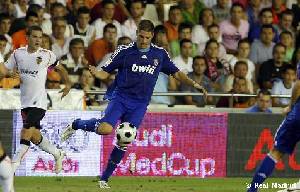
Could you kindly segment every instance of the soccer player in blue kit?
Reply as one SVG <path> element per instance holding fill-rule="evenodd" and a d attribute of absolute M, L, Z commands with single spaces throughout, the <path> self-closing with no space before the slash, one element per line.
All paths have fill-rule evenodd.
<path fill-rule="evenodd" d="M 268 153 L 262 162 L 260 166 L 256 171 L 253 177 L 250 188 L 249 187 L 248 192 L 257 192 L 259 188 L 259 185 L 263 183 L 266 178 L 270 176 L 274 169 L 276 163 L 281 160 L 284 154 L 292 154 L 296 145 L 300 140 L 300 128 L 299 130 L 300 122 L 300 63 L 298 63 L 297 70 L 297 79 L 294 85 L 292 90 L 292 94 L 289 106 L 284 109 L 286 116 L 277 130 L 275 136 L 273 149 Z"/>
<path fill-rule="evenodd" d="M 61 138 L 63 142 L 70 137 L 76 130 L 80 129 L 86 131 L 95 132 L 100 135 L 106 135 L 111 133 L 118 120 L 122 122 L 129 122 L 138 128 L 145 114 L 155 86 L 160 71 L 170 76 L 171 75 L 178 80 L 203 92 L 204 97 L 206 97 L 206 90 L 200 85 L 189 78 L 174 65 L 165 49 L 156 46 L 150 43 L 153 37 L 154 27 L 153 23 L 148 20 L 141 20 L 138 26 L 137 33 L 137 41 L 127 45 L 119 46 L 117 50 L 113 53 L 111 57 L 98 72 L 95 67 L 90 66 L 90 71 L 96 76 L 101 79 L 106 79 L 113 71 L 118 70 L 115 80 L 112 85 L 107 91 L 106 96 L 110 101 L 105 111 L 105 116 L 101 119 L 94 118 L 89 120 L 84 120 L 76 119 L 63 133 Z M 126 145 L 121 145 L 117 143 L 110 156 L 107 166 L 100 179 L 99 184 L 99 188 L 110 188 L 107 182 L 109 178 L 123 157 L 127 149 Z"/>

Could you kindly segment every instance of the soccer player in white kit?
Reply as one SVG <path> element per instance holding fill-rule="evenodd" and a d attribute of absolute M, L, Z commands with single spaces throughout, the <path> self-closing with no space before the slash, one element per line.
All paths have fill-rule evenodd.
<path fill-rule="evenodd" d="M 23 122 L 23 127 L 21 131 L 20 147 L 16 153 L 12 160 L 13 171 L 14 173 L 30 146 L 30 142 L 38 146 L 43 150 L 53 155 L 56 162 L 55 168 L 55 172 L 58 173 L 62 170 L 62 162 L 65 155 L 64 151 L 57 148 L 52 144 L 46 138 L 42 136 L 40 131 L 41 127 L 40 122 L 44 117 L 47 107 L 47 95 L 45 87 L 45 83 L 47 78 L 47 71 L 51 68 L 55 68 L 60 74 L 66 86 L 61 92 L 63 92 L 62 97 L 66 96 L 70 90 L 71 87 L 67 72 L 58 62 L 54 53 L 49 50 L 41 48 L 42 40 L 42 29 L 38 26 L 32 26 L 27 30 L 28 46 L 16 49 L 5 63 L 0 64 L 0 73 L 7 75 L 10 73 L 19 74 L 21 82 L 20 86 L 21 96 L 21 111 Z"/>
<path fill-rule="evenodd" d="M 3 192 L 14 192 L 13 182 L 14 174 L 12 170 L 12 166 L 10 158 L 7 156 L 2 146 L 1 141 L 0 144 L 0 184 L 2 187 Z"/>

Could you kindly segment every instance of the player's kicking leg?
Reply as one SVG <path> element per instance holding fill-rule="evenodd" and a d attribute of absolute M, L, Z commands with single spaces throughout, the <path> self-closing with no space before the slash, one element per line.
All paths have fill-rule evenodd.
<path fill-rule="evenodd" d="M 49 140 L 41 135 L 40 131 L 41 127 L 40 122 L 44 116 L 45 114 L 45 110 L 37 108 L 27 108 L 23 110 L 22 109 L 23 127 L 24 127 L 21 132 L 20 148 L 18 150 L 14 157 L 12 162 L 13 164 L 13 169 L 14 173 L 15 171 L 20 164 L 25 155 L 29 148 L 31 142 L 39 147 L 46 152 L 47 152 L 53 155 L 55 159 L 56 163 L 55 168 L 55 172 L 58 173 L 62 170 L 62 163 L 63 159 L 65 156 L 65 152 L 62 150 L 58 149 L 55 145 L 51 144 Z"/>
<path fill-rule="evenodd" d="M 0 184 L 1 182 L 3 192 L 14 192 L 13 182 L 14 174 L 13 172 L 10 158 L 6 155 L 0 143 Z"/>

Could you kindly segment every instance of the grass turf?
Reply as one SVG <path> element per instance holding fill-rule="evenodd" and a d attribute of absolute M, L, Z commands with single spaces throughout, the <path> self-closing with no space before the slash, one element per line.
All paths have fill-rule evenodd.
<path fill-rule="evenodd" d="M 169 178 L 153 177 L 113 177 L 110 182 L 112 188 L 108 190 L 102 190 L 97 187 L 97 179 L 93 177 L 15 177 L 15 188 L 16 192 L 97 192 L 101 191 L 114 192 L 246 192 L 246 183 L 250 182 L 250 178 L 230 178 L 204 179 L 196 178 L 174 177 Z M 272 183 L 286 183 L 291 184 L 299 180 L 294 178 L 286 179 L 272 178 L 267 180 L 270 188 L 261 190 L 263 192 L 274 192 L 280 190 L 272 187 Z"/>

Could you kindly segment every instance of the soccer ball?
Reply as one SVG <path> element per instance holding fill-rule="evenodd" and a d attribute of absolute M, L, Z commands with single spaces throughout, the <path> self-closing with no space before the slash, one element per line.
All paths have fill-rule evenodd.
<path fill-rule="evenodd" d="M 125 144 L 129 144 L 136 138 L 137 132 L 136 127 L 132 124 L 128 122 L 123 122 L 117 127 L 116 132 L 116 136 L 119 143 Z"/>

